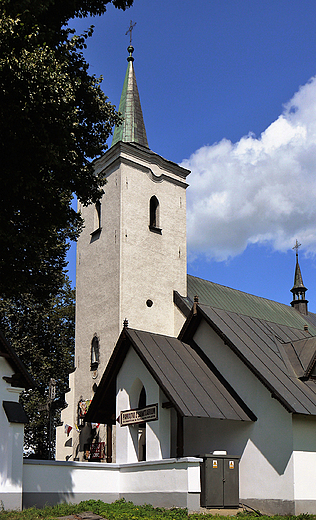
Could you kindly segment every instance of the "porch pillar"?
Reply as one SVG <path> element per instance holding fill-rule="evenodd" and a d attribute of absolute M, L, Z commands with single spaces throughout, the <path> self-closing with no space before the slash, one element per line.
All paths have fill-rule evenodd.
<path fill-rule="evenodd" d="M 106 461 L 107 463 L 111 463 L 112 461 L 112 424 L 107 424 L 106 427 Z"/>
<path fill-rule="evenodd" d="M 182 458 L 184 454 L 184 444 L 183 425 L 183 416 L 178 413 L 180 412 L 177 412 L 177 445 L 176 454 L 177 458 Z"/>

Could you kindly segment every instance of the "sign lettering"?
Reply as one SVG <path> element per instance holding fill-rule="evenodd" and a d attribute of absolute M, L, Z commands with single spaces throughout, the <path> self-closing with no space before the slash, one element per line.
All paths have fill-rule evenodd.
<path fill-rule="evenodd" d="M 153 421 L 158 419 L 158 404 L 153 404 L 141 409 L 137 409 L 131 410 L 121 411 L 118 420 L 120 426 L 123 426 L 133 424 L 137 424 L 139 423 Z"/>

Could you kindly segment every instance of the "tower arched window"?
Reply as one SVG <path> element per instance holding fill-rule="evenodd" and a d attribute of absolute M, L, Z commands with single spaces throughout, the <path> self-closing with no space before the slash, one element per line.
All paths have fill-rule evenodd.
<path fill-rule="evenodd" d="M 99 201 L 98 200 L 95 204 L 95 227 L 96 229 L 100 229 L 101 227 L 101 202 Z"/>
<path fill-rule="evenodd" d="M 94 336 L 92 340 L 91 347 L 91 370 L 95 370 L 98 368 L 99 362 L 99 341 L 97 337 L 98 336 Z"/>
<path fill-rule="evenodd" d="M 161 233 L 161 231 L 159 219 L 160 215 L 159 214 L 160 207 L 159 202 L 156 196 L 152 196 L 150 200 L 149 209 L 149 229 L 154 232 L 162 234 Z"/>
<path fill-rule="evenodd" d="M 96 237 L 95 236 L 100 234 L 101 230 L 101 202 L 99 201 L 98 200 L 95 204 L 94 213 L 94 219 L 93 226 L 94 228 L 91 234 L 92 237 Z"/>

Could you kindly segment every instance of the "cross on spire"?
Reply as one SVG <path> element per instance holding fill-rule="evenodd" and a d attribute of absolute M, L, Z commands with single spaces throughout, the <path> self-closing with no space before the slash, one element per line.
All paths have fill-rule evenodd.
<path fill-rule="evenodd" d="M 132 33 L 133 29 L 135 26 L 137 22 L 134 22 L 134 25 L 131 19 L 130 24 L 130 25 L 128 29 L 125 34 L 128 35 L 126 34 L 130 33 L 130 46 L 132 42 Z"/>
<path fill-rule="evenodd" d="M 295 246 L 291 249 L 296 250 L 296 256 L 298 256 L 298 250 L 301 245 L 300 242 L 299 244 L 297 238 L 296 241 Z"/>

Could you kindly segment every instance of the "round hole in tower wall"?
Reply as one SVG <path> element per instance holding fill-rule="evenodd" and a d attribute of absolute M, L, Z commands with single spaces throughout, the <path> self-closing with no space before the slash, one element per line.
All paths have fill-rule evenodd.
<path fill-rule="evenodd" d="M 152 307 L 153 303 L 154 302 L 150 299 L 149 298 L 146 302 L 146 304 L 148 307 Z"/>

